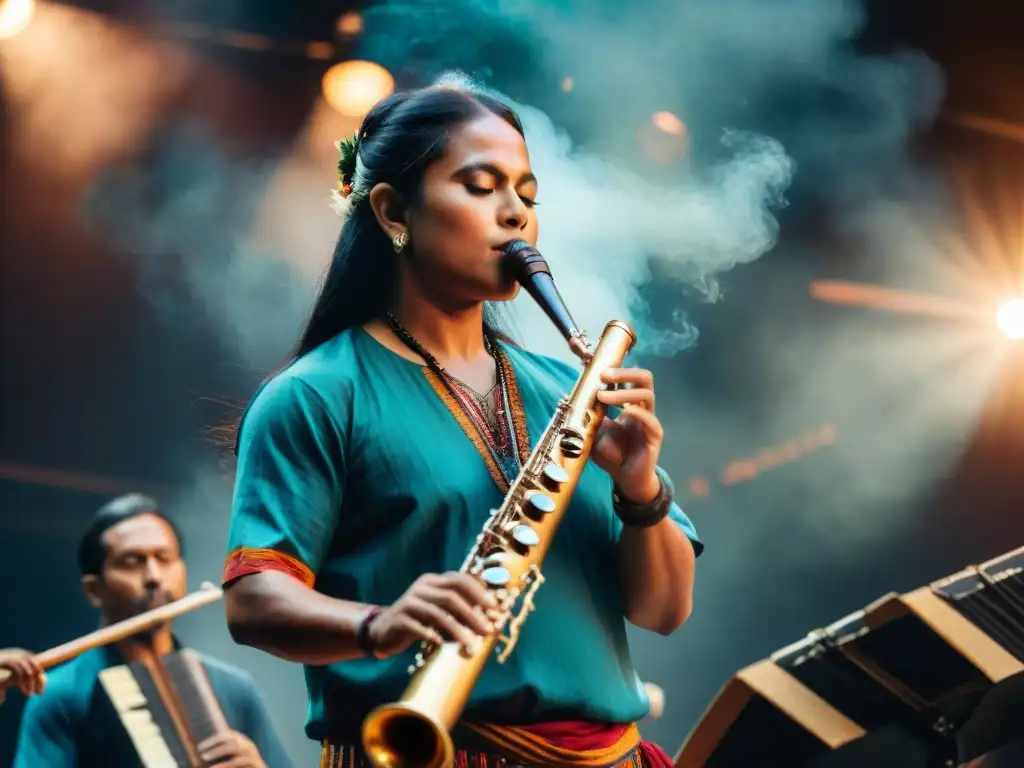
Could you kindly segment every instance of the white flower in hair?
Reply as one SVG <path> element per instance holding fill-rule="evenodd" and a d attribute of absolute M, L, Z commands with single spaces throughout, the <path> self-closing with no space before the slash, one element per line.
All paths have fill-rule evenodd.
<path fill-rule="evenodd" d="M 343 219 L 347 218 L 351 210 L 352 205 L 349 197 L 344 196 L 339 190 L 335 189 L 330 191 L 329 196 L 329 203 L 332 209 L 337 215 Z"/>

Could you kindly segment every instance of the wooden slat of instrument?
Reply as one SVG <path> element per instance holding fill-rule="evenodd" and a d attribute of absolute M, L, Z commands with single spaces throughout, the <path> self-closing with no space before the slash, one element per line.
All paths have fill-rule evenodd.
<path fill-rule="evenodd" d="M 199 655 L 189 650 L 183 650 L 158 659 L 153 657 L 127 665 L 109 668 L 100 673 L 100 681 L 145 768 L 203 768 L 204 764 L 199 755 L 198 744 L 213 735 L 227 731 L 229 727 L 210 684 Z"/>
<path fill-rule="evenodd" d="M 223 590 L 209 582 L 204 582 L 197 591 L 181 599 L 105 627 L 40 653 L 35 658 L 43 669 L 52 667 L 76 657 L 89 650 L 114 643 L 169 621 L 179 616 L 210 604 L 222 598 Z M 7 669 L 0 669 L 0 687 L 6 686 L 12 674 Z"/>
<path fill-rule="evenodd" d="M 1024 546 L 982 564 L 970 567 L 951 576 L 931 584 L 932 591 L 992 638 L 1019 660 L 1024 661 Z"/>
<path fill-rule="evenodd" d="M 953 763 L 959 739 L 976 721 L 987 751 L 1019 737 L 1019 717 L 1005 717 L 1010 727 L 990 728 L 996 711 L 1012 710 L 1013 682 L 1024 678 L 1024 552 L 1023 548 L 906 594 L 891 593 L 740 672 L 718 694 L 675 758 L 678 768 L 746 768 L 771 754 L 772 763 L 796 768 L 858 766 L 911 768 Z M 1001 688 L 1004 701 L 989 701 Z"/>
<path fill-rule="evenodd" d="M 676 755 L 674 761 L 676 768 L 695 768 L 750 765 L 761 755 L 766 762 L 773 754 L 779 765 L 804 765 L 808 759 L 838 748 L 863 736 L 865 732 L 861 726 L 840 712 L 772 661 L 764 660 L 740 671 L 724 686 Z M 767 735 L 780 742 L 771 750 L 764 749 Z"/>
<path fill-rule="evenodd" d="M 177 768 L 179 761 L 162 735 L 161 730 L 148 706 L 148 701 L 127 665 L 107 669 L 100 673 L 100 682 L 110 698 L 119 717 L 138 755 L 146 755 L 145 764 L 148 768 Z"/>

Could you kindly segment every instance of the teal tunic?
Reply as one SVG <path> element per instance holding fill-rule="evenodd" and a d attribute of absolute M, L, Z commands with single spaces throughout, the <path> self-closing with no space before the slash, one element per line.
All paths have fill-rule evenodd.
<path fill-rule="evenodd" d="M 458 570 L 492 510 L 504 498 L 482 457 L 425 375 L 428 369 L 389 350 L 363 330 L 351 328 L 293 363 L 262 387 L 246 413 L 240 435 L 229 548 L 270 548 L 299 560 L 315 574 L 315 590 L 333 597 L 384 606 L 395 602 L 422 573 Z M 509 725 L 556 719 L 579 719 L 623 723 L 642 718 L 649 706 L 630 659 L 613 549 L 623 526 L 613 511 L 611 477 L 590 462 L 583 473 L 564 520 L 542 567 L 546 578 L 512 655 L 503 665 L 491 660 L 475 686 L 465 716 Z M 386 660 L 360 659 L 305 670 L 310 701 L 306 729 L 309 738 L 354 738 L 365 715 L 375 705 L 396 699 L 407 685 L 415 648 Z M 569 392 L 580 372 L 556 360 L 503 344 L 516 380 L 532 447 L 549 423 L 559 398 Z M 670 514 L 699 552 L 703 547 L 689 518 L 674 504 Z"/>

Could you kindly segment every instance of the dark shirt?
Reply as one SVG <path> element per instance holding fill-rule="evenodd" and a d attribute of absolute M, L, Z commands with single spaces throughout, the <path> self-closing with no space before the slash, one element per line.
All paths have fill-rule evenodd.
<path fill-rule="evenodd" d="M 142 764 L 98 677 L 101 670 L 126 663 L 113 646 L 92 650 L 49 672 L 44 693 L 30 698 L 24 710 L 13 768 L 141 768 Z M 204 668 L 230 728 L 248 737 L 255 744 L 268 768 L 293 768 L 292 763 L 276 733 L 251 677 L 240 669 L 203 655 Z"/>

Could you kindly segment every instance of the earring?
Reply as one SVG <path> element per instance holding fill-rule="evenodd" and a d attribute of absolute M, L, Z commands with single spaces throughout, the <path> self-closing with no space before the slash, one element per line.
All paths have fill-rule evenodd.
<path fill-rule="evenodd" d="M 408 233 L 403 231 L 395 235 L 392 241 L 393 245 L 393 249 L 396 254 L 400 254 L 404 249 L 408 243 L 409 239 Z"/>

